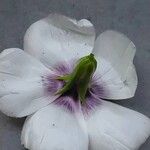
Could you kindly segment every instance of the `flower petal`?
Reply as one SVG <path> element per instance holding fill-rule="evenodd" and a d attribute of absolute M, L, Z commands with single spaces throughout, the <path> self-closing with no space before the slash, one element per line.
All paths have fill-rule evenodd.
<path fill-rule="evenodd" d="M 12 49 L 7 49 L 3 51 L 0 55 L 0 110 L 4 113 L 9 116 L 16 117 L 22 117 L 31 114 L 41 108 L 47 105 L 57 97 L 54 96 L 49 97 L 45 96 L 45 93 L 41 79 L 41 74 L 42 76 L 45 72 L 46 73 L 51 71 L 48 69 L 38 61 L 34 58 L 30 56 L 23 51 L 19 49 L 15 48 L 10 48 Z"/>
<path fill-rule="evenodd" d="M 143 144 L 150 134 L 150 119 L 139 113 L 129 109 L 107 101 L 102 101 L 101 105 L 87 118 L 87 127 L 89 131 L 90 145 L 90 149 L 88 150 L 99 150 L 99 148 L 102 150 L 137 150 L 141 144 Z"/>
<path fill-rule="evenodd" d="M 28 117 L 24 125 L 21 138 L 22 144 L 27 148 L 31 150 L 83 150 L 87 150 L 88 148 L 88 137 L 87 130 L 85 130 L 85 126 L 83 124 L 85 123 L 82 117 L 82 115 L 77 115 L 74 113 L 72 113 L 66 109 L 58 106 L 54 104 L 51 104 L 46 107 L 40 110 L 30 117 Z"/>
<path fill-rule="evenodd" d="M 109 94 L 101 98 L 114 99 L 124 99 L 129 98 L 134 96 L 137 85 L 137 77 L 135 69 L 133 64 L 133 60 L 135 53 L 136 50 L 134 45 L 127 37 L 120 33 L 113 31 L 106 31 L 99 36 L 96 41 L 94 50 L 93 52 L 97 58 L 98 64 L 97 72 L 100 74 L 100 80 L 104 82 Z"/>
<path fill-rule="evenodd" d="M 91 53 L 94 44 L 95 36 L 94 28 L 90 21 L 83 19 L 78 21 L 61 15 L 54 14 L 50 14 L 49 16 L 36 22 L 30 26 L 25 35 L 24 40 L 24 48 L 27 52 L 40 59 L 46 66 L 53 65 L 59 62 L 74 58 L 79 58 Z"/>

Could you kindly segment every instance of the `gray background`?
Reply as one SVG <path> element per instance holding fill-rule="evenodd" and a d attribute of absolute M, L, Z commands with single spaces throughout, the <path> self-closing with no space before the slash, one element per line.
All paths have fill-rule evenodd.
<path fill-rule="evenodd" d="M 128 36 L 135 44 L 137 48 L 136 56 L 134 61 L 136 66 L 139 80 L 139 85 L 135 97 L 130 100 L 125 100 L 118 103 L 122 105 L 131 108 L 140 112 L 150 117 L 150 0 L 0 0 L 0 51 L 7 48 L 12 47 L 17 47 L 22 48 L 23 42 L 23 37 L 25 32 L 29 25 L 52 12 L 58 12 L 77 19 L 86 18 L 90 20 L 95 26 L 97 34 L 99 34 L 107 29 L 113 29 L 122 32 Z M 20 143 L 20 134 L 24 119 L 14 119 L 7 117 L 0 113 L 0 150 L 24 150 Z M 140 150 L 150 150 L 150 137 L 146 143 L 142 146 Z"/>

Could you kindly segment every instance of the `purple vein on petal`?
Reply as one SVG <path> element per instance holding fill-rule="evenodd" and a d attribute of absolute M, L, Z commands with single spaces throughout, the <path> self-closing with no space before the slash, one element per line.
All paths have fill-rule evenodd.
<path fill-rule="evenodd" d="M 54 101 L 54 105 L 55 104 L 68 110 L 72 113 L 76 111 L 78 108 L 78 102 L 77 102 L 72 98 L 74 97 L 68 96 L 62 96 L 60 97 Z"/>
<path fill-rule="evenodd" d="M 105 83 L 101 80 L 103 79 L 99 79 L 99 75 L 95 74 L 97 75 L 93 76 L 92 81 L 90 87 L 90 91 L 99 98 L 106 97 L 108 97 L 106 96 L 110 94 L 109 93 L 107 89 L 106 88 Z"/>
<path fill-rule="evenodd" d="M 75 61 L 71 61 L 70 63 L 63 62 L 59 63 L 58 64 L 54 66 L 53 70 L 56 74 L 60 75 L 64 75 L 69 74 L 72 72 L 74 67 Z"/>
<path fill-rule="evenodd" d="M 64 82 L 56 79 L 58 77 L 55 75 L 49 74 L 51 75 L 48 75 L 42 76 L 42 80 L 45 91 L 46 94 L 49 95 L 53 95 L 60 89 L 64 86 Z"/>
<path fill-rule="evenodd" d="M 87 115 L 93 110 L 101 104 L 101 99 L 97 97 L 97 95 L 92 94 L 94 93 L 89 92 L 88 97 L 87 95 L 85 104 L 82 105 L 82 110 L 85 115 Z"/>

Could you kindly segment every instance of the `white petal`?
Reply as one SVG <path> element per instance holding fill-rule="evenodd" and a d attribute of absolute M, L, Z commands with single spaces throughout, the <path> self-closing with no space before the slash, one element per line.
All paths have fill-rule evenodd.
<path fill-rule="evenodd" d="M 143 115 L 139 113 L 129 109 L 110 102 L 104 101 L 102 101 L 102 104 L 94 111 L 88 119 L 87 117 L 87 124 L 89 132 L 90 142 L 90 149 L 88 150 L 99 150 L 99 148 L 102 150 L 137 150 L 141 144 L 143 144 L 149 136 L 150 134 L 150 119 Z"/>
<path fill-rule="evenodd" d="M 27 148 L 31 150 L 87 150 L 88 148 L 88 136 L 86 131 L 85 133 L 85 129 L 81 122 L 83 121 L 82 115 L 80 116 L 70 112 L 67 110 L 61 107 L 59 107 L 53 104 L 51 104 L 46 107 L 40 110 L 30 117 L 28 117 L 23 128 L 21 139 L 23 145 Z"/>
<path fill-rule="evenodd" d="M 60 15 L 54 14 L 50 14 L 49 16 L 36 22 L 30 26 L 25 35 L 24 40 L 24 48 L 27 52 L 40 59 L 46 66 L 53 65 L 59 62 L 64 61 L 69 59 L 78 58 L 82 57 L 91 53 L 94 44 L 95 36 L 94 28 L 90 21 L 83 19 L 79 21 L 71 19 L 67 17 Z"/>
<path fill-rule="evenodd" d="M 16 48 L 11 48 L 13 49 L 8 49 L 3 51 L 0 55 L 0 110 L 4 113 L 9 116 L 18 117 L 22 117 L 31 114 L 41 108 L 49 104 L 56 97 L 46 97 L 45 94 L 41 77 L 44 73 L 50 72 L 50 70 L 48 69 L 38 61 L 33 58 L 21 50 Z"/>
<path fill-rule="evenodd" d="M 124 99 L 129 98 L 134 96 L 137 85 L 137 77 L 135 69 L 133 64 L 133 60 L 135 53 L 136 50 L 134 45 L 127 37 L 120 33 L 113 31 L 106 31 L 99 36 L 96 41 L 95 46 L 93 53 L 94 53 L 96 58 L 97 58 L 98 64 L 97 72 L 100 74 L 100 80 L 104 82 L 109 93 L 108 95 L 103 97 L 103 98 L 114 99 Z"/>

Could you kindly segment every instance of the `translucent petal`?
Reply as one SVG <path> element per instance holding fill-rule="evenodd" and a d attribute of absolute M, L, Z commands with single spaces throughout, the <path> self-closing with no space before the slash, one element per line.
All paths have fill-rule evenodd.
<path fill-rule="evenodd" d="M 137 150 L 140 146 L 140 145 L 144 143 L 149 136 L 150 134 L 150 119 L 143 115 L 139 113 L 129 109 L 107 101 L 102 101 L 101 105 L 97 107 L 97 108 L 87 119 L 87 126 L 89 133 L 90 142 L 90 146 L 89 150 L 99 150 L 99 148 L 102 150 Z"/>
<path fill-rule="evenodd" d="M 113 31 L 107 31 L 103 33 L 97 38 L 97 39 L 95 43 L 95 47 L 93 51 L 98 62 L 97 72 L 99 75 L 99 82 L 103 82 L 105 85 L 107 89 L 108 93 L 108 95 L 102 98 L 113 99 L 124 99 L 129 98 L 134 96 L 136 88 L 137 88 L 137 77 L 135 69 L 133 63 L 133 59 L 135 54 L 135 50 L 136 50 L 134 45 L 127 37 L 120 33 Z"/>
<path fill-rule="evenodd" d="M 72 113 L 66 109 L 61 107 L 54 104 L 51 104 L 46 107 L 40 110 L 30 117 L 28 117 L 23 128 L 21 141 L 22 139 L 22 144 L 27 148 L 31 150 L 83 150 L 87 150 L 88 148 L 88 137 L 86 128 L 84 120 L 82 116 L 83 115 L 75 114 L 77 113 Z"/>
<path fill-rule="evenodd" d="M 48 69 L 38 61 L 34 58 L 27 54 L 23 51 L 19 49 L 15 48 L 11 48 L 13 49 L 7 49 L 3 51 L 0 55 L 0 110 L 4 113 L 9 116 L 16 117 L 21 117 L 29 115 L 41 108 L 47 105 L 51 102 L 57 97 L 53 95 L 51 95 L 47 96 L 44 89 L 41 76 L 46 73 L 50 72 L 52 71 Z"/>
<path fill-rule="evenodd" d="M 41 60 L 46 66 L 54 65 L 60 62 L 82 57 L 89 54 L 92 51 L 94 43 L 95 37 L 95 33 L 94 28 L 90 21 L 83 19 L 78 21 L 61 15 L 54 14 L 50 14 L 49 16 L 36 22 L 30 26 L 25 35 L 24 40 L 24 48 L 27 52 Z"/>

